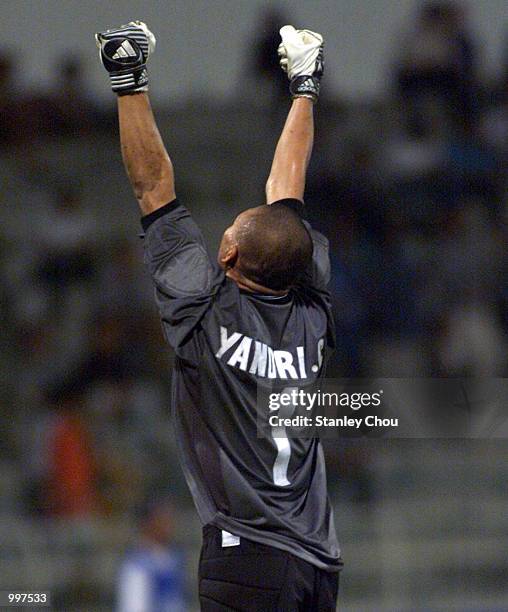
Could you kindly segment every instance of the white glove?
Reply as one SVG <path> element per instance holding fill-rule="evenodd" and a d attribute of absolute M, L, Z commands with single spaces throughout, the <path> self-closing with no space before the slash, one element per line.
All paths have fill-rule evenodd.
<path fill-rule="evenodd" d="M 290 81 L 290 91 L 294 97 L 309 97 L 316 101 L 319 94 L 319 87 L 324 65 L 323 54 L 324 41 L 320 34 L 307 30 L 296 30 L 293 26 L 287 25 L 280 29 L 282 41 L 278 48 L 281 68 L 287 73 Z"/>

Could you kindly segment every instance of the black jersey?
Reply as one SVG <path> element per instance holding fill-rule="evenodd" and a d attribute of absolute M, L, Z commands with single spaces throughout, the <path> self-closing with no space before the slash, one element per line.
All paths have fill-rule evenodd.
<path fill-rule="evenodd" d="M 235 535 L 288 551 L 323 569 L 336 571 L 342 566 L 327 491 L 323 450 L 318 438 L 286 440 L 281 443 L 274 436 L 258 437 L 257 420 L 257 387 L 259 383 L 272 381 L 288 385 L 315 380 L 322 375 L 327 351 L 333 347 L 333 327 L 328 289 L 329 263 L 327 240 L 308 226 L 314 245 L 313 266 L 301 288 L 281 298 L 258 295 L 243 291 L 228 278 L 207 252 L 202 235 L 187 209 L 176 200 L 142 219 L 145 232 L 145 258 L 156 287 L 156 296 L 166 338 L 176 354 L 172 383 L 172 409 L 180 460 L 201 520 L 205 524 L 212 524 Z M 295 208 L 302 204 L 294 199 L 282 202 Z"/>

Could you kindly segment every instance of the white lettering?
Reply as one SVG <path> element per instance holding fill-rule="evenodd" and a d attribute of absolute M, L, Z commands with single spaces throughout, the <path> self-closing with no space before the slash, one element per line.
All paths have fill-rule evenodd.
<path fill-rule="evenodd" d="M 290 351 L 275 349 L 260 341 L 251 338 L 238 332 L 234 332 L 229 335 L 226 327 L 220 326 L 220 347 L 215 356 L 220 360 L 229 350 L 235 348 L 227 362 L 229 366 L 236 367 L 253 375 L 273 379 L 291 379 L 296 380 L 307 377 L 305 358 L 305 350 L 303 346 L 296 347 L 296 356 Z M 318 344 L 318 353 L 323 346 L 325 340 L 320 340 Z M 313 371 L 317 371 L 317 365 L 312 365 Z M 321 364 L 322 355 L 318 359 Z"/>
<path fill-rule="evenodd" d="M 365 426 L 382 427 L 398 427 L 399 422 L 399 418 L 382 418 L 375 416 L 370 415 L 365 418 Z"/>
<path fill-rule="evenodd" d="M 247 369 L 248 359 L 252 342 L 251 338 L 245 336 L 240 343 L 230 358 L 227 363 L 232 366 L 236 366 L 238 363 L 238 367 L 245 372 Z"/>
<path fill-rule="evenodd" d="M 250 374 L 257 374 L 262 377 L 265 377 L 266 373 L 267 361 L 267 345 L 258 341 L 255 341 L 255 351 L 254 355 L 249 371 Z"/>
<path fill-rule="evenodd" d="M 299 366 L 300 374 L 301 378 L 307 378 L 306 370 L 305 365 L 305 356 L 304 347 L 302 346 L 298 346 L 297 349 L 297 353 Z"/>
<path fill-rule="evenodd" d="M 279 376 L 282 379 L 287 379 L 289 374 L 290 378 L 295 379 L 299 379 L 295 368 L 293 365 L 293 357 L 290 352 L 286 351 L 278 350 L 274 350 L 274 357 Z"/>
<path fill-rule="evenodd" d="M 267 347 L 268 355 L 268 378 L 276 378 L 277 376 L 274 357 L 274 352 L 272 348 L 271 347 Z"/>
<path fill-rule="evenodd" d="M 324 340 L 323 338 L 319 340 L 318 345 L 318 365 L 320 369 L 323 362 L 323 358 Z"/>
<path fill-rule="evenodd" d="M 221 340 L 221 346 L 219 350 L 216 354 L 216 358 L 221 358 L 227 350 L 233 346 L 241 337 L 241 333 L 235 332 L 228 338 L 227 328 L 221 326 L 220 330 Z"/>
<path fill-rule="evenodd" d="M 317 398 L 318 393 L 317 395 L 317 393 L 310 394 L 312 393 L 307 393 L 308 406 L 305 408 L 308 410 L 312 410 L 314 404 Z"/>

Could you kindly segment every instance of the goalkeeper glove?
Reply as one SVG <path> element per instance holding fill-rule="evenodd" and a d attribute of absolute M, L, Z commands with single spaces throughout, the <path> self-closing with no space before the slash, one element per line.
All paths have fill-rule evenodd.
<path fill-rule="evenodd" d="M 318 98 L 320 89 L 320 82 L 323 72 L 324 63 L 323 52 L 324 40 L 320 34 L 307 30 L 297 30 L 292 26 L 286 24 L 280 31 L 282 41 L 278 49 L 281 67 L 288 75 L 290 82 L 290 92 L 293 98 L 302 97 L 307 97 L 316 102 Z"/>
<path fill-rule="evenodd" d="M 120 95 L 130 93 L 148 91 L 148 76 L 146 66 L 149 57 L 155 48 L 156 40 L 152 33 L 143 22 L 133 21 L 128 24 L 118 28 L 95 34 L 96 43 L 99 49 L 101 62 L 109 73 L 113 91 Z"/>

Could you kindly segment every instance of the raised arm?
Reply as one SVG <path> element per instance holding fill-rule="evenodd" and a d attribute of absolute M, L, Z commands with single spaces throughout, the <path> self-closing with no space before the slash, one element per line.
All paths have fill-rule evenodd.
<path fill-rule="evenodd" d="M 280 30 L 282 41 L 278 51 L 281 58 L 281 66 L 288 74 L 293 102 L 277 145 L 269 177 L 266 184 L 266 196 L 267 204 L 271 204 L 279 200 L 289 198 L 303 200 L 307 168 L 312 151 L 314 135 L 313 106 L 319 95 L 320 81 L 323 71 L 323 40 L 321 35 L 305 30 L 296 30 L 291 26 L 285 26 Z"/>
<path fill-rule="evenodd" d="M 148 98 L 148 77 L 145 63 L 155 48 L 155 38 L 144 23 L 137 21 L 118 28 L 97 34 L 96 39 L 102 63 L 109 73 L 113 91 L 118 94 L 118 104 L 121 150 L 126 171 L 143 214 L 147 215 L 175 199 L 174 175 L 171 161 L 160 136 Z"/>
<path fill-rule="evenodd" d="M 313 109 L 313 103 L 310 99 L 301 97 L 293 100 L 292 105 L 277 145 L 269 177 L 266 184 L 266 200 L 268 204 L 287 198 L 303 200 L 307 167 L 309 162 L 312 151 L 314 134 Z"/>
<path fill-rule="evenodd" d="M 175 199 L 174 175 L 171 161 L 160 136 L 152 111 L 147 93 L 118 96 L 118 104 L 121 150 L 126 171 L 143 214 L 147 215 Z"/>

